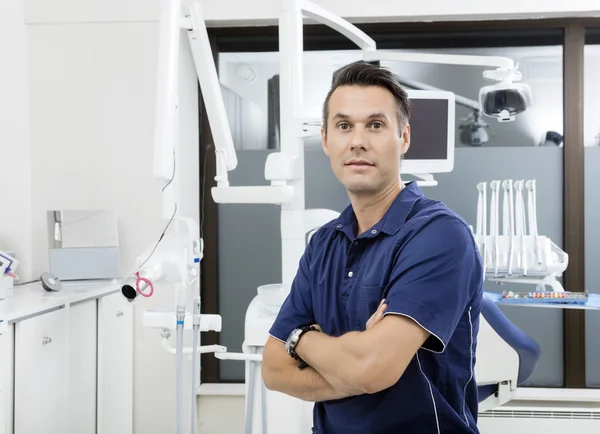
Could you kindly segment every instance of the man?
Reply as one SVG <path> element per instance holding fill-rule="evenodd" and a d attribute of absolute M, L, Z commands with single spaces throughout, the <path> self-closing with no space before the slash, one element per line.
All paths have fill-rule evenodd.
<path fill-rule="evenodd" d="M 320 434 L 476 433 L 478 401 L 474 372 L 476 343 L 482 300 L 483 272 L 479 252 L 468 225 L 442 203 L 426 198 L 414 181 L 405 185 L 400 179 L 400 162 L 410 143 L 410 104 L 406 93 L 387 69 L 364 62 L 350 64 L 338 73 L 324 103 L 322 145 L 337 178 L 345 186 L 351 203 L 337 219 L 323 226 L 313 235 L 302 258 L 290 293 L 273 325 L 263 353 L 263 378 L 267 387 L 307 401 L 315 401 L 313 432 Z"/>

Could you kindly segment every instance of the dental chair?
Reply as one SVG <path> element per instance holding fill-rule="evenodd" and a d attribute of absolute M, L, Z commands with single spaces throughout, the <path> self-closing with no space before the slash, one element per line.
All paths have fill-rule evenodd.
<path fill-rule="evenodd" d="M 512 399 L 518 386 L 522 385 L 528 380 L 535 370 L 540 359 L 541 351 L 538 344 L 509 320 L 500 309 L 494 301 L 484 296 L 476 353 L 475 377 L 478 385 L 479 401 L 479 412 L 484 412 L 503 405 Z"/>

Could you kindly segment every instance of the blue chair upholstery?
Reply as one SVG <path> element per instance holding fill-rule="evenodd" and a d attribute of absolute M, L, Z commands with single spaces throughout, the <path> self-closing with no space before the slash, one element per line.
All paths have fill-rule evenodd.
<path fill-rule="evenodd" d="M 504 314 L 493 300 L 484 297 L 482 311 L 482 315 L 494 331 L 510 346 L 515 350 L 518 355 L 519 361 L 519 368 L 517 385 L 521 386 L 524 382 L 528 380 L 535 370 L 539 361 L 541 353 L 539 345 L 531 338 L 511 322 Z M 484 385 L 478 387 L 479 399 L 479 403 L 498 391 L 498 385 Z"/>

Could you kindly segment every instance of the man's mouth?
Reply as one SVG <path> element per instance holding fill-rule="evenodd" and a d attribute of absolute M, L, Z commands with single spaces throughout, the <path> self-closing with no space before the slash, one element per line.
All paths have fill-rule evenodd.
<path fill-rule="evenodd" d="M 346 165 L 351 166 L 373 166 L 373 164 L 367 161 L 361 160 L 351 160 L 347 162 Z"/>

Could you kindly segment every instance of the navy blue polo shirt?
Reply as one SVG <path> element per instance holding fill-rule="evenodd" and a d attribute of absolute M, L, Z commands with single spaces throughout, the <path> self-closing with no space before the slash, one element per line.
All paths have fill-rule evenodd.
<path fill-rule="evenodd" d="M 336 400 L 315 403 L 313 432 L 320 434 L 404 434 L 477 433 L 478 397 L 474 374 L 476 344 L 482 300 L 483 269 L 479 252 L 468 224 L 442 203 L 425 197 L 414 181 L 403 189 L 380 221 L 366 232 L 356 236 L 357 224 L 352 207 L 348 206 L 338 218 L 321 227 L 312 237 L 302 258 L 288 298 L 284 302 L 269 334 L 284 342 L 292 330 L 303 325 L 319 324 L 324 332 L 331 336 L 339 336 L 348 332 L 365 330 L 366 323 L 385 296 L 388 304 L 386 315 L 401 315 L 411 318 L 428 331 L 430 336 L 414 357 L 397 383 L 384 391 Z"/>

